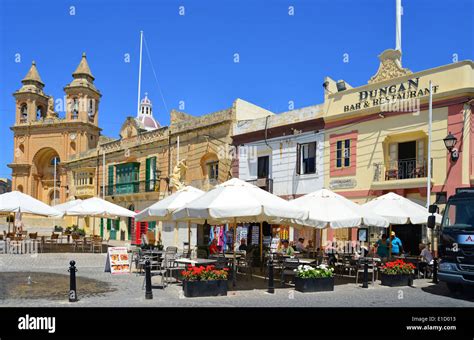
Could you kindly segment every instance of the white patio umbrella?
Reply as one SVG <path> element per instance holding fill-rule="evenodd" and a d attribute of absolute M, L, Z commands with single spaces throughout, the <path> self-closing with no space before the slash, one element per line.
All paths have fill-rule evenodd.
<path fill-rule="evenodd" d="M 375 198 L 362 206 L 372 211 L 372 212 L 384 217 L 388 220 L 390 224 L 426 224 L 429 214 L 428 210 L 423 206 L 414 202 L 409 199 L 392 192 L 390 192 L 382 196 Z M 436 214 L 436 220 L 438 224 L 441 223 L 441 215 Z"/>
<path fill-rule="evenodd" d="M 172 216 L 174 220 L 188 220 L 198 222 L 202 222 L 206 220 L 210 223 L 230 223 L 253 222 L 261 222 L 266 221 L 270 223 L 279 223 L 296 219 L 307 219 L 308 213 L 306 210 L 291 204 L 287 201 L 256 186 L 236 178 L 234 178 L 217 186 L 196 199 L 184 205 L 184 207 L 174 212 Z"/>
<path fill-rule="evenodd" d="M 28 195 L 18 191 L 14 191 L 6 193 L 0 195 L 0 214 L 4 214 L 17 213 L 19 217 L 23 214 L 35 215 L 49 217 L 62 217 L 62 213 L 46 204 Z M 10 227 L 10 221 L 9 224 Z"/>
<path fill-rule="evenodd" d="M 46 204 L 28 195 L 18 191 L 14 191 L 6 193 L 0 195 L 0 213 L 17 213 L 27 214 L 50 217 L 61 217 L 62 213 Z"/>
<path fill-rule="evenodd" d="M 327 189 L 321 189 L 298 198 L 292 201 L 291 204 L 308 210 L 309 214 L 308 218 L 304 220 L 294 220 L 298 224 L 322 229 L 325 228 L 331 228 L 335 229 L 342 228 L 351 228 L 363 226 L 372 226 L 384 228 L 388 227 L 388 221 L 383 217 L 374 213 L 360 205 L 338 194 Z"/>
<path fill-rule="evenodd" d="M 71 216 L 96 217 L 109 218 L 114 219 L 122 217 L 130 217 L 134 218 L 136 215 L 136 213 L 120 206 L 107 201 L 97 197 L 94 197 L 84 200 L 78 204 L 71 207 L 65 211 L 65 214 Z M 95 222 L 94 227 L 93 233 L 95 233 Z"/>
<path fill-rule="evenodd" d="M 68 210 L 82 202 L 82 200 L 80 199 L 75 199 L 77 200 L 73 200 L 60 204 L 54 206 L 55 209 L 61 212 L 66 216 L 68 215 Z M 76 225 L 79 226 L 79 217 L 81 216 L 77 216 Z"/>
<path fill-rule="evenodd" d="M 82 200 L 80 199 L 75 199 L 77 200 L 72 200 L 61 204 L 55 205 L 54 208 L 55 209 L 65 214 L 66 214 L 68 210 L 82 202 Z"/>
<path fill-rule="evenodd" d="M 234 243 L 236 238 L 236 227 L 237 223 L 248 222 L 260 222 L 260 252 L 262 257 L 262 222 L 277 223 L 288 222 L 294 219 L 303 219 L 307 218 L 308 214 L 307 210 L 292 205 L 287 201 L 256 186 L 236 178 L 234 178 L 215 187 L 201 196 L 187 204 L 182 208 L 173 213 L 173 219 L 192 221 L 200 223 L 206 221 L 211 224 L 216 223 L 232 223 L 234 232 Z M 234 257 L 234 265 L 235 263 L 235 247 L 233 247 Z"/>
<path fill-rule="evenodd" d="M 150 206 L 139 213 L 135 217 L 136 221 L 145 221 L 168 220 L 172 220 L 172 213 L 176 210 L 180 208 L 184 207 L 184 205 L 203 195 L 205 192 L 191 186 L 186 187 L 159 201 Z"/>
<path fill-rule="evenodd" d="M 186 187 L 159 201 L 137 214 L 135 218 L 138 221 L 172 221 L 172 213 L 186 204 L 203 195 L 205 192 L 191 186 L 186 186 Z M 188 240 L 189 248 L 191 245 L 191 232 L 190 223 L 188 220 Z"/>
<path fill-rule="evenodd" d="M 304 220 L 295 220 L 294 223 L 299 225 L 308 226 L 320 229 L 329 228 L 335 229 L 344 228 L 351 228 L 363 226 L 388 227 L 388 221 L 382 217 L 371 212 L 360 205 L 342 196 L 327 189 L 322 189 L 317 191 L 310 193 L 291 201 L 291 204 L 307 209 L 310 212 L 308 218 Z M 314 231 L 314 247 L 313 251 L 316 251 L 316 231 Z"/>
<path fill-rule="evenodd" d="M 366 208 L 369 209 L 373 212 L 386 218 L 390 222 L 389 237 L 390 237 L 392 224 L 426 224 L 429 215 L 430 215 L 427 208 L 393 192 L 390 192 L 362 205 Z M 442 219 L 441 215 L 436 214 L 436 223 L 440 224 Z M 391 257 L 391 245 L 389 252 Z"/>

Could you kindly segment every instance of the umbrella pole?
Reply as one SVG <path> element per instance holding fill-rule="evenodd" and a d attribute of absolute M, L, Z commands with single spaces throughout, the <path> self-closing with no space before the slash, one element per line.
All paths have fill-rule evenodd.
<path fill-rule="evenodd" d="M 8 233 L 10 233 L 11 218 L 11 214 L 8 214 Z"/>
<path fill-rule="evenodd" d="M 259 232 L 260 236 L 260 261 L 263 261 L 263 226 L 261 221 L 260 223 L 260 234 Z"/>
<path fill-rule="evenodd" d="M 314 228 L 313 233 L 313 255 L 315 259 L 316 257 L 316 228 Z"/>
<path fill-rule="evenodd" d="M 389 233 L 388 237 L 389 247 L 389 260 L 391 260 L 392 254 L 392 242 L 390 236 L 391 238 L 392 226 L 390 223 L 389 228 Z"/>
<path fill-rule="evenodd" d="M 237 225 L 236 220 L 236 218 L 234 218 L 234 223 L 233 228 L 234 226 L 233 235 L 232 245 L 233 251 L 233 287 L 237 286 L 236 285 L 236 255 L 235 250 L 236 232 Z"/>
<path fill-rule="evenodd" d="M 190 221 L 187 222 L 188 232 L 188 247 L 189 257 L 191 254 L 190 255 L 191 246 L 191 228 Z"/>

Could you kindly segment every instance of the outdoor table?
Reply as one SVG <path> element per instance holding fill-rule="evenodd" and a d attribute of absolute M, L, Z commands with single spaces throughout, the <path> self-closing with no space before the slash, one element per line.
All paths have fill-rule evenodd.
<path fill-rule="evenodd" d="M 208 259 L 198 258 L 194 259 L 180 258 L 181 259 L 176 259 L 175 262 L 181 264 L 190 264 L 194 266 L 199 265 L 206 265 L 213 264 L 217 262 L 217 260 L 212 259 Z"/>
<path fill-rule="evenodd" d="M 222 256 L 226 258 L 227 259 L 233 259 L 234 255 L 233 257 L 233 254 L 226 253 L 222 255 L 216 255 L 218 256 Z M 240 254 L 236 253 L 235 256 L 237 259 L 243 256 L 241 255 L 243 254 Z"/>
<path fill-rule="evenodd" d="M 300 264 L 312 264 L 316 262 L 317 260 L 318 259 L 310 258 L 298 258 Z"/>

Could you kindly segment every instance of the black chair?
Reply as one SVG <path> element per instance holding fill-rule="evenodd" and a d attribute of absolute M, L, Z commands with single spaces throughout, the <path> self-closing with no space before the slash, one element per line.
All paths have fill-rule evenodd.
<path fill-rule="evenodd" d="M 252 267 L 253 261 L 253 257 L 254 249 L 253 249 L 248 252 L 249 253 L 242 254 L 242 256 L 238 258 L 237 263 L 237 271 L 245 272 L 247 279 L 250 277 L 250 279 L 253 279 L 253 265 Z"/>
<path fill-rule="evenodd" d="M 300 265 L 299 260 L 298 258 L 288 258 L 283 261 L 283 265 L 281 273 L 281 282 L 282 288 L 285 284 L 285 281 L 288 276 L 292 278 L 296 277 L 296 273 L 295 271 L 298 267 Z"/>
<path fill-rule="evenodd" d="M 375 280 L 378 280 L 378 268 L 376 263 L 373 258 L 372 258 L 364 257 L 366 258 L 361 258 L 357 261 L 356 280 L 356 284 L 358 284 L 358 280 L 359 276 L 360 273 L 364 273 L 365 264 L 367 261 L 368 265 L 368 274 L 373 276 L 372 277 L 372 285 L 375 286 Z"/>
<path fill-rule="evenodd" d="M 275 254 L 267 254 L 265 264 L 263 270 L 264 268 L 264 278 L 265 282 L 268 276 L 268 264 L 270 260 L 270 256 L 274 257 L 273 258 L 273 266 L 274 278 L 278 272 L 282 273 L 281 272 L 283 268 L 283 264 L 284 258 L 281 254 L 277 253 L 273 253 Z"/>

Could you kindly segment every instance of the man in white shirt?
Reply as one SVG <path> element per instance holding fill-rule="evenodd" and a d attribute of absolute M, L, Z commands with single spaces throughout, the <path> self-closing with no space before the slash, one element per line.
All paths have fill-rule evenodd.
<path fill-rule="evenodd" d="M 427 245 L 421 243 L 419 244 L 420 254 L 420 262 L 418 267 L 419 271 L 424 273 L 424 278 L 426 275 L 426 267 L 433 264 L 433 256 L 429 250 Z"/>
<path fill-rule="evenodd" d="M 426 245 L 422 243 L 420 243 L 419 248 L 421 251 L 420 256 L 422 261 L 428 263 L 428 264 L 432 264 L 433 260 L 433 257 L 431 253 Z"/>

